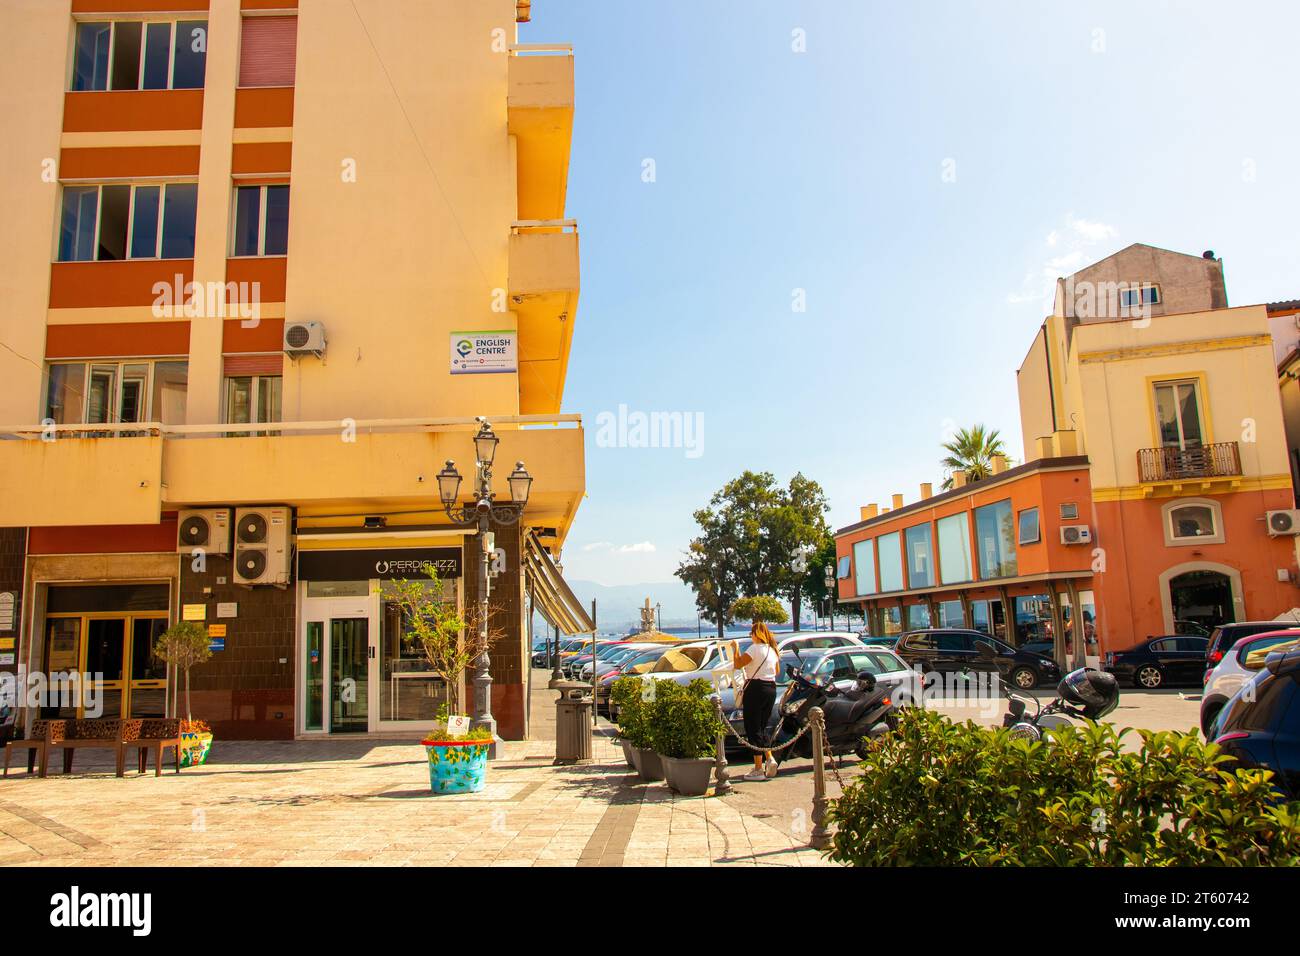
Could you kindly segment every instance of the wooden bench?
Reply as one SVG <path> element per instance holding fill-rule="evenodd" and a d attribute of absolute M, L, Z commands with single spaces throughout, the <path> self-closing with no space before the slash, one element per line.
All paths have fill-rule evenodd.
<path fill-rule="evenodd" d="M 175 772 L 180 773 L 180 757 L 182 746 L 180 718 L 144 719 L 138 740 L 131 741 L 128 745 L 137 748 L 139 773 L 144 774 L 147 769 L 149 753 L 153 752 L 155 756 L 155 776 L 160 776 L 163 753 L 169 746 L 174 751 Z"/>
<path fill-rule="evenodd" d="M 39 777 L 46 777 L 48 773 L 49 750 L 60 745 L 64 737 L 68 720 L 37 720 L 32 723 L 31 737 L 11 741 L 5 744 L 4 775 L 8 773 L 12 751 L 20 749 L 27 749 L 27 773 L 32 774 L 39 755 Z"/>
<path fill-rule="evenodd" d="M 139 739 L 143 723 L 142 719 L 71 720 L 64 740 L 52 745 L 63 749 L 63 767 L 65 775 L 72 773 L 73 757 L 76 749 L 111 749 L 115 751 L 117 777 L 123 777 L 125 773 L 125 754 L 127 747 Z"/>

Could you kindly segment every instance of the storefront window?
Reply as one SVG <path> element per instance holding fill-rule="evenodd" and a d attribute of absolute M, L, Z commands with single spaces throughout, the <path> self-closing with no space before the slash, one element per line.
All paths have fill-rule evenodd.
<path fill-rule="evenodd" d="M 947 601 L 939 603 L 938 608 L 939 621 L 937 626 L 944 627 L 966 627 L 961 601 Z"/>
<path fill-rule="evenodd" d="M 881 593 L 904 590 L 900 533 L 895 532 L 878 537 L 877 544 Z"/>
<path fill-rule="evenodd" d="M 881 625 L 880 636 L 896 635 L 902 631 L 901 619 L 901 609 L 895 605 L 890 607 L 883 607 L 879 609 L 879 617 Z"/>
<path fill-rule="evenodd" d="M 981 579 L 989 579 L 1016 576 L 1017 569 L 1014 519 L 1010 499 L 975 509 L 976 539 Z"/>
<path fill-rule="evenodd" d="M 910 630 L 931 627 L 931 617 L 929 605 L 924 604 L 916 604 L 907 606 L 907 629 Z"/>
<path fill-rule="evenodd" d="M 445 683 L 432 669 L 407 620 L 403 619 L 400 604 L 386 591 L 382 619 L 380 654 L 380 721 L 430 722 L 437 719 L 439 709 L 447 700 Z M 442 600 L 454 605 L 457 599 L 454 578 L 442 581 Z M 430 596 L 434 595 L 431 582 L 424 587 Z"/>
<path fill-rule="evenodd" d="M 929 587 L 934 584 L 932 568 L 932 555 L 930 527 L 928 523 L 907 529 L 905 533 L 905 542 L 907 562 L 908 588 L 915 589 Z"/>
<path fill-rule="evenodd" d="M 853 561 L 856 573 L 855 584 L 855 590 L 857 595 L 868 595 L 876 593 L 876 580 L 873 541 L 869 540 L 857 542 L 853 545 Z"/>
<path fill-rule="evenodd" d="M 986 634 L 992 634 L 989 601 L 976 601 L 971 603 L 971 627 Z"/>
<path fill-rule="evenodd" d="M 1050 600 L 1047 594 L 1032 595 L 1016 597 L 1014 601 L 1015 609 L 1015 645 L 1020 646 L 1029 642 L 1052 642 L 1054 638 L 1052 625 Z"/>
<path fill-rule="evenodd" d="M 941 583 L 952 584 L 972 581 L 970 550 L 969 524 L 967 515 L 964 513 L 939 519 L 936 524 L 938 540 Z"/>

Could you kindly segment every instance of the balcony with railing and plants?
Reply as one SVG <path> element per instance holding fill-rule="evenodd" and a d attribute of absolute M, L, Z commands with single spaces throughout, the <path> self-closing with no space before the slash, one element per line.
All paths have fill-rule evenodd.
<path fill-rule="evenodd" d="M 1137 456 L 1139 479 L 1142 484 L 1200 482 L 1242 477 L 1242 469 L 1238 442 L 1221 442 L 1209 444 L 1138 449 Z"/>

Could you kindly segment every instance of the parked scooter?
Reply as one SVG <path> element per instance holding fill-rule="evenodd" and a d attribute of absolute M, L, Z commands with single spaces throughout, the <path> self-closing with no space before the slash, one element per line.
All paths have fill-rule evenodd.
<path fill-rule="evenodd" d="M 1057 697 L 1045 707 L 1034 697 L 1036 712 L 1031 716 L 1027 716 L 1027 700 L 1012 693 L 999 681 L 999 685 L 1008 699 L 1008 711 L 1003 718 L 1003 726 L 1010 729 L 1012 736 L 1032 740 L 1041 740 L 1045 731 L 1071 725 L 1073 719 L 1098 720 L 1116 709 L 1119 701 L 1119 687 L 1113 674 L 1086 667 L 1069 672 L 1057 685 Z M 977 642 L 977 655 L 982 659 L 996 658 L 996 651 L 987 642 Z"/>
<path fill-rule="evenodd" d="M 768 731 L 776 747 L 793 738 L 807 724 L 812 707 L 820 707 L 824 713 L 826 738 L 832 753 L 836 755 L 854 753 L 864 759 L 867 748 L 864 738 L 875 739 L 897 726 L 896 703 L 891 699 L 892 686 L 878 683 L 874 675 L 866 671 L 859 673 L 852 689 L 841 690 L 828 680 L 822 681 L 805 677 L 800 669 L 792 669 L 791 679 L 774 715 L 776 726 Z M 772 752 L 778 763 L 791 756 L 812 757 L 812 734 L 807 732 L 794 745 Z"/>

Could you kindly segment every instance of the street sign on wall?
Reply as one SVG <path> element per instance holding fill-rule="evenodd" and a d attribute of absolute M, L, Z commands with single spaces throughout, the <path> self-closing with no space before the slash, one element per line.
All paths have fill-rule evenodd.
<path fill-rule="evenodd" d="M 454 374 L 508 373 L 517 371 L 517 333 L 513 330 L 494 330 L 490 331 L 466 331 L 452 332 L 450 336 L 450 371 Z"/>

